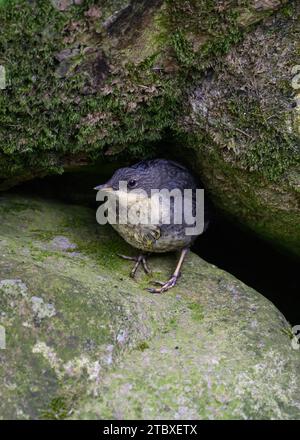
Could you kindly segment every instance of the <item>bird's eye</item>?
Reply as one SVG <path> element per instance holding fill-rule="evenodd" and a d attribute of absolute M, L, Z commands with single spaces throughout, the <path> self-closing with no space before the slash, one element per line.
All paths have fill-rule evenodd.
<path fill-rule="evenodd" d="M 128 181 L 128 187 L 132 188 L 135 187 L 136 183 L 136 180 L 132 179 Z"/>

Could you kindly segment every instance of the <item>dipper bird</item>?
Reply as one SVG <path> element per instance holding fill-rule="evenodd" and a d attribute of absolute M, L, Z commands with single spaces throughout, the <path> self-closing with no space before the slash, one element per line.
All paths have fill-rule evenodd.
<path fill-rule="evenodd" d="M 180 223 L 176 219 L 176 215 L 185 205 L 185 190 L 190 190 L 190 205 L 193 217 L 195 217 L 196 207 L 196 191 L 199 187 L 196 180 L 187 168 L 174 161 L 162 159 L 143 160 L 132 166 L 118 169 L 107 183 L 97 186 L 94 190 L 100 190 L 112 200 L 116 200 L 116 221 L 110 222 L 112 226 L 128 244 L 141 251 L 137 257 L 119 256 L 126 259 L 136 261 L 130 275 L 134 278 L 138 267 L 142 265 L 145 272 L 150 273 L 146 258 L 151 253 L 160 253 L 180 250 L 180 256 L 175 271 L 167 282 L 154 281 L 158 288 L 147 288 L 152 293 L 162 293 L 175 286 L 180 275 L 180 270 L 188 250 L 194 241 L 208 226 L 208 209 L 206 203 L 204 211 L 204 226 L 200 232 L 196 232 L 192 235 L 187 235 L 186 228 L 194 225 L 186 223 L 185 216 Z M 159 191 L 164 189 L 170 192 L 174 190 L 178 191 L 183 195 L 181 200 L 177 206 L 174 198 L 161 198 L 159 204 L 151 205 L 151 196 L 154 189 Z M 120 222 L 120 210 L 125 208 L 126 214 L 133 208 L 140 215 L 142 211 L 146 212 L 147 222 L 137 222 L 128 217 L 125 222 Z M 156 209 L 160 208 L 162 213 L 171 212 L 168 221 L 161 213 L 155 220 L 151 222 L 148 209 L 150 205 Z M 120 182 L 123 182 L 123 186 L 120 190 Z"/>

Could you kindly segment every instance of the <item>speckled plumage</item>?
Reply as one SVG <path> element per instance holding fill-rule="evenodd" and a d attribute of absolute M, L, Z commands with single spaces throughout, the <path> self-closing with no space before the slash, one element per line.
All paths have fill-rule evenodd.
<path fill-rule="evenodd" d="M 173 161 L 161 159 L 155 159 L 153 160 L 143 161 L 130 167 L 118 169 L 107 184 L 117 191 L 119 187 L 119 180 L 128 181 L 133 178 L 138 182 L 134 189 L 141 188 L 150 196 L 150 191 L 155 188 L 160 190 L 164 188 L 170 191 L 176 188 L 180 190 L 189 189 L 196 190 L 197 186 L 197 182 L 189 171 L 183 166 Z M 196 236 L 185 235 L 185 228 L 192 225 L 182 224 L 164 224 L 160 222 L 156 225 L 112 224 L 115 230 L 131 245 L 136 248 L 146 252 L 164 252 L 177 250 L 192 244 Z M 174 213 L 174 203 L 171 199 L 171 220 Z M 195 199 L 193 196 L 193 211 L 195 211 Z"/>
<path fill-rule="evenodd" d="M 146 209 L 150 203 L 151 189 L 161 190 L 165 189 L 169 191 L 177 189 L 183 194 L 186 189 L 192 190 L 192 203 L 193 217 L 196 212 L 196 189 L 199 188 L 195 179 L 188 169 L 174 161 L 162 159 L 154 159 L 140 162 L 130 167 L 118 169 L 107 183 L 95 188 L 108 191 L 117 197 L 117 223 L 111 226 L 132 246 L 145 253 L 159 253 L 180 250 L 182 254 L 175 272 L 167 283 L 163 283 L 161 289 L 147 289 L 154 293 L 160 293 L 167 290 L 175 285 L 180 273 L 179 271 L 187 251 L 198 235 L 186 235 L 186 228 L 194 226 L 186 223 L 184 217 L 182 224 L 177 224 L 174 220 L 176 205 L 172 197 L 170 201 L 170 210 L 168 206 L 164 199 L 162 203 L 164 209 L 170 213 L 170 223 L 166 222 L 161 218 L 155 223 L 138 224 L 128 221 L 125 225 L 118 221 L 120 208 L 126 206 L 127 213 L 132 206 L 136 206 L 135 191 L 141 189 L 145 192 L 145 196 L 138 200 L 140 210 Z M 144 269 L 148 273 L 146 266 L 145 255 L 141 255 L 135 259 L 136 263 L 131 275 L 134 276 L 139 263 L 143 263 Z M 125 182 L 126 191 L 120 191 L 119 185 L 120 181 Z M 207 206 L 205 208 L 205 229 L 208 224 Z M 183 208 L 184 200 L 184 196 L 181 203 Z"/>

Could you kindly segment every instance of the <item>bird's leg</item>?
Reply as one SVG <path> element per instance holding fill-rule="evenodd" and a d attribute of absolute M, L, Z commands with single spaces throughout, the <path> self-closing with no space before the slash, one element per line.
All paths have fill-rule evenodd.
<path fill-rule="evenodd" d="M 184 260 L 189 250 L 189 248 L 183 248 L 181 252 L 180 257 L 175 270 L 174 272 L 168 281 L 164 283 L 159 281 L 155 281 L 154 283 L 159 285 L 162 287 L 156 288 L 147 288 L 148 292 L 160 294 L 170 289 L 175 286 L 180 275 L 180 270 L 182 266 Z"/>
<path fill-rule="evenodd" d="M 147 257 L 145 256 L 143 256 L 142 261 L 144 272 L 147 274 L 151 274 L 151 270 L 148 265 L 147 262 Z"/>
<path fill-rule="evenodd" d="M 141 254 L 135 257 L 128 256 L 120 254 L 118 254 L 118 256 L 124 259 L 132 261 L 135 261 L 135 264 L 133 268 L 130 273 L 131 278 L 135 278 L 136 272 L 141 263 L 146 274 L 150 274 L 151 272 L 147 264 L 147 259 L 146 261 L 147 256 L 143 254 Z"/>

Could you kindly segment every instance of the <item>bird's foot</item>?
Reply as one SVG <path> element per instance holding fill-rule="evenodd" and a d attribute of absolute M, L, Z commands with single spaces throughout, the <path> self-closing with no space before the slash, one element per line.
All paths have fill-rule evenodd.
<path fill-rule="evenodd" d="M 147 288 L 148 291 L 154 294 L 160 294 L 167 291 L 176 285 L 179 275 L 172 275 L 170 279 L 166 282 L 164 283 L 160 281 L 154 281 L 153 284 L 161 286 L 158 288 Z"/>
<path fill-rule="evenodd" d="M 128 256 L 120 254 L 116 254 L 120 257 L 127 260 L 134 261 L 135 261 L 135 264 L 133 268 L 130 273 L 131 278 L 135 278 L 136 273 L 139 266 L 142 264 L 144 271 L 147 274 L 151 274 L 151 271 L 149 267 L 148 266 L 146 256 L 143 254 L 139 255 L 135 257 Z"/>

